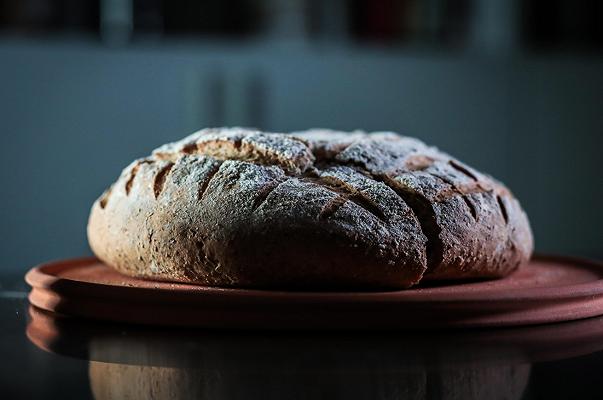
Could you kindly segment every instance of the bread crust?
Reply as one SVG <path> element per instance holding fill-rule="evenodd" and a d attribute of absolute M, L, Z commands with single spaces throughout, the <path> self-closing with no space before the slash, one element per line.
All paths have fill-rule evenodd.
<path fill-rule="evenodd" d="M 88 237 L 92 250 L 101 260 L 124 274 L 146 278 L 228 287 L 327 289 L 407 288 L 425 279 L 454 279 L 503 277 L 528 260 L 532 251 L 533 241 L 527 217 L 514 197 L 502 184 L 442 152 L 415 139 L 388 133 L 339 132 L 316 130 L 288 134 L 266 133 L 238 128 L 203 129 L 181 141 L 161 146 L 149 157 L 137 160 L 124 169 L 120 177 L 93 205 L 88 225 Z"/>

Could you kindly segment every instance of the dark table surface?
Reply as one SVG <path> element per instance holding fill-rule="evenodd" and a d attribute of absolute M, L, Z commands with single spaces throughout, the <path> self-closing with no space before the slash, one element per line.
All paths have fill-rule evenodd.
<path fill-rule="evenodd" d="M 64 318 L 29 307 L 24 289 L 0 291 L 0 399 L 58 398 L 63 399 L 109 398 L 148 399 L 204 398 L 213 399 L 305 399 L 309 398 L 410 399 L 603 399 L 601 376 L 603 369 L 603 318 L 559 324 L 524 328 L 437 332 L 376 332 L 368 333 L 336 332 L 324 333 L 226 332 L 120 325 Z"/>

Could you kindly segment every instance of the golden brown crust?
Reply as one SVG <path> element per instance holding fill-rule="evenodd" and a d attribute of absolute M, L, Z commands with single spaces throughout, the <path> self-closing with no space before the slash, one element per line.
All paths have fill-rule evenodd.
<path fill-rule="evenodd" d="M 423 279 L 449 279 L 504 276 L 529 259 L 532 249 L 532 237 L 527 219 L 516 200 L 502 184 L 417 140 L 388 133 L 345 133 L 319 130 L 283 135 L 234 128 L 203 130 L 175 143 L 162 146 L 151 157 L 133 162 L 93 206 L 88 227 L 89 242 L 98 257 L 122 273 L 149 278 L 189 282 L 215 286 L 248 287 L 345 288 L 410 287 Z"/>

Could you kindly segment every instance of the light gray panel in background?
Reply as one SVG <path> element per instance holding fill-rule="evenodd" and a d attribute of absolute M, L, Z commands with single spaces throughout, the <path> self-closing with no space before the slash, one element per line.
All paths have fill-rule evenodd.
<path fill-rule="evenodd" d="M 174 83 L 172 64 L 161 58 L 115 54 L 108 56 L 97 52 L 62 50 L 48 51 L 41 49 L 37 51 L 13 51 L 10 55 L 2 53 L 0 104 L 4 148 L 0 176 L 3 183 L 0 216 L 2 222 L 1 267 L 23 269 L 32 264 L 48 259 L 81 255 L 88 252 L 85 233 L 87 215 L 92 202 L 132 159 L 146 154 L 157 145 L 172 139 L 183 131 L 182 104 L 177 103 L 181 96 L 181 87 Z"/>
<path fill-rule="evenodd" d="M 534 168 L 536 180 L 533 195 L 537 197 L 538 206 L 532 209 L 534 230 L 542 250 L 549 252 L 583 254 L 602 257 L 603 251 L 603 177 L 601 173 L 603 157 L 603 70 L 600 63 L 596 64 L 587 63 L 579 64 L 570 60 L 563 60 L 552 63 L 547 60 L 538 60 L 533 77 L 536 91 L 534 116 L 537 136 L 528 168 Z"/>

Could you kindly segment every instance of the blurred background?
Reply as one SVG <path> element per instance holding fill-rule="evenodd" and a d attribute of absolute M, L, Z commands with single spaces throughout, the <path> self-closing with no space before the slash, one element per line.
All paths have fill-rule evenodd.
<path fill-rule="evenodd" d="M 176 140 L 204 126 L 238 125 L 283 132 L 318 127 L 339 129 L 391 130 L 419 138 L 506 182 L 519 198 L 530 216 L 539 252 L 602 258 L 602 181 L 600 171 L 603 129 L 603 2 L 560 0 L 222 0 L 0 0 L 0 116 L 2 135 L 0 165 L 0 286 L 21 285 L 23 273 L 32 265 L 48 260 L 89 254 L 85 230 L 90 205 L 133 158 L 144 156 L 162 143 Z"/>

